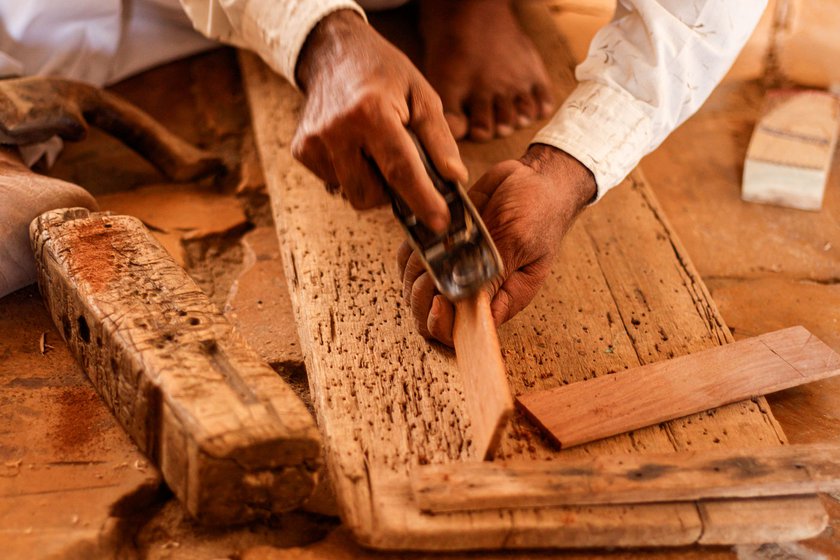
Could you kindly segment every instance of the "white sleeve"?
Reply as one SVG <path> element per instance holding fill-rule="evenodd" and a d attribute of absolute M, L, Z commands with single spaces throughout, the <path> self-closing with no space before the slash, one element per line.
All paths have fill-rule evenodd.
<path fill-rule="evenodd" d="M 365 18 L 364 12 L 354 0 L 179 0 L 197 30 L 210 38 L 254 51 L 273 69 L 295 85 L 295 69 L 298 57 L 308 35 L 320 20 L 331 13 L 343 9 L 353 10 Z"/>
<path fill-rule="evenodd" d="M 593 172 L 598 186 L 598 198 L 623 180 L 645 155 L 652 151 L 676 128 L 699 108 L 728 70 L 757 24 L 766 5 L 766 0 L 619 0 L 613 20 L 596 34 L 590 46 L 588 56 L 576 69 L 577 87 L 566 100 L 547 126 L 538 133 L 532 142 L 548 144 L 568 152 Z"/>

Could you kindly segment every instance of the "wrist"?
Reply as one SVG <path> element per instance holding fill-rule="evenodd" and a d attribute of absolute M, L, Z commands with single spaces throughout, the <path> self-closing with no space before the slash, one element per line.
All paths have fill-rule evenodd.
<path fill-rule="evenodd" d="M 597 192 L 597 185 L 593 173 L 577 159 L 561 149 L 545 144 L 534 143 L 530 145 L 525 154 L 520 158 L 520 162 L 530 167 L 537 173 L 545 177 L 555 185 L 561 185 L 571 196 L 575 212 L 580 210 L 595 199 Z"/>
<path fill-rule="evenodd" d="M 364 19 L 355 11 L 348 9 L 342 9 L 331 13 L 321 19 L 309 34 L 300 51 L 295 70 L 295 78 L 301 89 L 305 93 L 310 90 L 320 77 L 332 67 L 330 60 L 347 55 L 347 45 L 353 45 L 360 33 L 364 33 L 368 26 Z"/>

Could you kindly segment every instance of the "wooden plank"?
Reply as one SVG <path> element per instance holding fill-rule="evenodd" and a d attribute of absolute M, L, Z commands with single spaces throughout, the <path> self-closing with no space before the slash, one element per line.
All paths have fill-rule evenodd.
<path fill-rule="evenodd" d="M 767 96 L 763 115 L 755 127 L 748 149 L 743 173 L 742 200 L 772 204 L 805 210 L 820 211 L 840 127 L 840 102 L 836 96 L 823 91 L 771 91 Z"/>
<path fill-rule="evenodd" d="M 473 424 L 474 442 L 478 455 L 484 459 L 492 459 L 501 438 L 503 431 L 513 412 L 513 400 L 508 383 L 496 329 L 490 308 L 489 295 L 482 290 L 476 297 L 460 301 L 456 305 L 453 335 L 457 363 L 464 387 L 466 405 Z"/>
<path fill-rule="evenodd" d="M 546 506 L 653 503 L 711 499 L 797 495 L 840 490 L 840 444 L 815 444 L 782 446 L 743 450 L 722 449 L 706 452 L 688 452 L 648 455 L 603 455 L 577 459 L 535 462 L 457 463 L 419 466 L 411 472 L 411 482 L 414 498 L 421 510 L 431 513 Z"/>
<path fill-rule="evenodd" d="M 818 498 L 796 498 L 795 518 L 781 515 L 790 499 L 768 499 L 744 512 L 736 530 L 720 531 L 716 524 L 730 513 L 729 502 L 547 508 L 427 515 L 414 504 L 408 478 L 412 465 L 478 459 L 453 354 L 438 346 L 424 343 L 414 330 L 409 310 L 404 308 L 394 256 L 403 236 L 389 209 L 359 213 L 324 192 L 322 184 L 291 157 L 289 150 L 302 100 L 296 91 L 253 57 L 244 53 L 241 59 L 258 148 L 261 154 L 315 406 L 325 438 L 327 464 L 345 524 L 359 542 L 373 548 L 450 550 L 502 548 L 689 545 L 712 533 L 738 543 L 765 538 L 764 528 L 773 527 L 776 540 L 821 532 L 827 520 Z M 731 342 L 731 335 L 640 173 L 634 172 L 624 186 L 615 190 L 576 222 L 560 249 L 556 263 L 532 304 L 498 331 L 513 393 L 550 388 Z M 595 454 L 668 452 L 726 447 L 771 446 L 784 443 L 784 436 L 762 398 L 723 407 L 713 415 L 702 414 L 560 452 L 524 415 L 513 415 L 497 451 L 500 458 L 542 460 Z M 517 3 L 522 22 L 546 60 L 558 97 L 562 99 L 574 84 L 571 61 L 553 22 L 549 1 Z M 507 137 L 483 145 L 464 143 L 459 147 L 473 178 L 498 161 L 521 154 L 540 123 Z"/>
<path fill-rule="evenodd" d="M 169 256 L 137 218 L 94 213 L 79 208 L 47 212 L 31 224 L 31 237 L 38 264 L 39 285 L 53 320 L 104 401 L 139 447 L 159 466 L 168 485 L 192 515 L 206 523 L 237 523 L 294 508 L 308 496 L 314 485 L 320 449 L 316 427 L 304 404 L 273 370 L 261 362 L 186 273 Z"/>
<path fill-rule="evenodd" d="M 792 327 L 727 345 L 635 368 L 614 374 L 547 390 L 525 393 L 517 399 L 528 415 L 548 433 L 560 447 L 570 447 L 638 429 L 757 396 L 771 393 L 840 374 L 840 356 L 803 327 Z"/>

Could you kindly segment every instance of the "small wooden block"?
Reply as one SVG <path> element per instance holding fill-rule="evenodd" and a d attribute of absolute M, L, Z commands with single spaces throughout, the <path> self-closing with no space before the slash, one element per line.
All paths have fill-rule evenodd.
<path fill-rule="evenodd" d="M 454 463 L 419 466 L 412 471 L 411 480 L 414 498 L 421 510 L 434 513 L 475 510 L 553 506 L 622 504 L 693 501 L 711 499 L 798 495 L 840 490 L 840 445 L 834 444 L 780 446 L 750 450 L 721 449 L 716 451 L 641 455 L 603 455 L 553 461 L 498 463 Z"/>
<path fill-rule="evenodd" d="M 513 412 L 513 401 L 500 348 L 497 332 L 490 308 L 489 296 L 483 290 L 475 297 L 456 302 L 455 322 L 453 333 L 458 368 L 463 379 L 465 399 L 470 415 L 474 445 L 483 459 L 492 459 L 501 438 L 502 433 Z"/>
<path fill-rule="evenodd" d="M 40 289 L 54 321 L 103 400 L 143 452 L 159 466 L 166 482 L 192 515 L 203 522 L 215 524 L 239 523 L 295 508 L 308 497 L 314 487 L 320 455 L 319 436 L 311 415 L 290 387 L 250 349 L 189 276 L 172 259 L 137 218 L 96 213 L 77 208 L 47 212 L 31 223 L 30 234 L 38 268 Z"/>
<path fill-rule="evenodd" d="M 812 91 L 791 92 L 777 91 L 768 94 L 764 115 L 756 126 L 748 150 L 743 173 L 742 200 L 772 204 L 805 210 L 817 210 L 821 209 L 826 182 L 837 141 L 840 124 L 840 104 L 835 96 L 826 92 Z"/>
<path fill-rule="evenodd" d="M 630 369 L 615 374 L 522 395 L 517 399 L 530 417 L 537 423 L 562 447 L 573 446 L 652 425 L 753 397 L 770 393 L 840 374 L 840 356 L 803 327 L 793 327 L 689 355 Z"/>

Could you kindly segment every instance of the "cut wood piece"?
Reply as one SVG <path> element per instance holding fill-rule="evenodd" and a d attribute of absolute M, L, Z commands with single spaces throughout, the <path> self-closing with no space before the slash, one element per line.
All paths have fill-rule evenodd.
<path fill-rule="evenodd" d="M 294 508 L 307 498 L 314 485 L 319 459 L 319 436 L 305 405 L 271 368 L 260 361 L 182 268 L 178 267 L 137 218 L 89 212 L 83 209 L 67 209 L 45 213 L 32 223 L 30 232 L 38 266 L 39 284 L 52 318 L 104 401 L 139 447 L 158 464 L 167 483 L 193 516 L 209 524 L 238 523 Z"/>
<path fill-rule="evenodd" d="M 840 356 L 803 327 L 792 327 L 720 347 L 544 391 L 525 393 L 517 398 L 528 415 L 546 431 L 558 445 L 565 448 L 623 433 L 732 403 L 840 374 Z"/>
<path fill-rule="evenodd" d="M 772 204 L 805 210 L 819 210 L 822 206 L 823 197 L 840 126 L 840 104 L 834 95 L 818 91 L 776 91 L 768 94 L 764 114 L 756 126 L 748 150 L 743 172 L 742 200 Z"/>
<path fill-rule="evenodd" d="M 780 446 L 747 450 L 720 449 L 715 451 L 640 455 L 606 455 L 552 461 L 497 463 L 454 463 L 416 467 L 412 473 L 412 491 L 419 508 L 432 513 L 547 506 L 654 503 L 714 499 L 797 495 L 840 490 L 840 444 L 816 444 Z"/>
<path fill-rule="evenodd" d="M 473 444 L 481 457 L 485 459 L 492 459 L 505 427 L 513 412 L 513 401 L 499 344 L 498 336 L 490 307 L 489 295 L 483 290 L 475 297 L 456 302 L 455 320 L 453 334 L 457 363 L 464 387 L 466 405 L 470 415 Z"/>
<path fill-rule="evenodd" d="M 765 542 L 768 527 L 779 542 L 821 532 L 827 521 L 818 497 L 584 507 L 567 506 L 429 515 L 420 511 L 413 499 L 408 476 L 413 465 L 481 459 L 474 442 L 465 438 L 471 421 L 464 397 L 466 393 L 452 353 L 424 342 L 415 329 L 410 310 L 405 307 L 394 257 L 404 236 L 389 209 L 359 213 L 325 191 L 321 182 L 294 159 L 288 148 L 294 136 L 302 99 L 297 91 L 249 53 L 242 53 L 242 65 L 257 145 L 261 156 L 319 424 L 327 440 L 326 459 L 344 523 L 358 541 L 371 548 L 451 550 L 503 548 L 672 546 L 689 545 L 711 535 L 734 542 Z M 531 304 L 498 330 L 513 395 L 554 387 L 731 342 L 732 336 L 642 175 L 635 170 L 628 181 L 586 212 L 572 226 L 543 285 Z M 540 460 L 594 454 L 647 453 L 779 445 L 786 440 L 763 397 L 658 426 L 560 452 L 524 414 L 514 414 L 500 441 L 496 459 Z M 553 20 L 552 1 L 514 2 L 523 26 L 547 62 L 556 98 L 563 99 L 574 86 L 573 65 Z M 521 156 L 540 123 L 485 144 L 464 143 L 459 148 L 473 178 L 499 161 Z M 718 525 L 731 519 L 733 509 L 743 512 L 735 530 Z"/>

